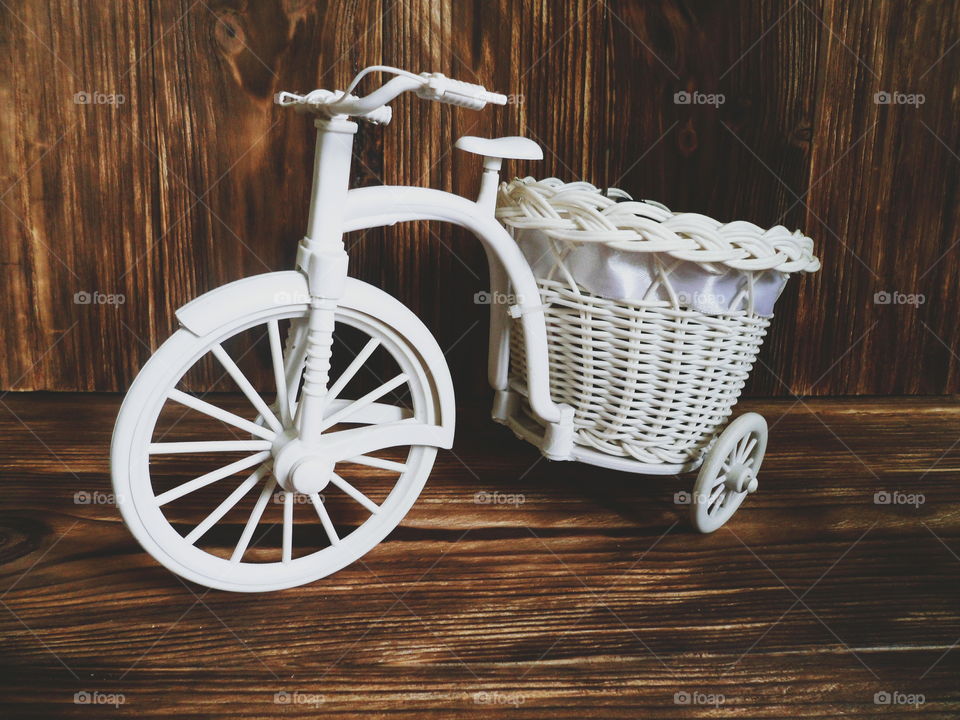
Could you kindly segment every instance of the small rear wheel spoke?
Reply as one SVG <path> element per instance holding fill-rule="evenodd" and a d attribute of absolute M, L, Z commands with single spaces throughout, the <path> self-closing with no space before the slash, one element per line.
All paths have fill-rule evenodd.
<path fill-rule="evenodd" d="M 710 507 L 716 500 L 725 490 L 724 486 L 722 483 L 716 487 L 709 497 L 707 502 Z"/>
<path fill-rule="evenodd" d="M 727 494 L 725 490 L 721 489 L 716 495 L 712 497 L 707 509 L 708 514 L 714 514 L 718 509 L 722 507 Z"/>

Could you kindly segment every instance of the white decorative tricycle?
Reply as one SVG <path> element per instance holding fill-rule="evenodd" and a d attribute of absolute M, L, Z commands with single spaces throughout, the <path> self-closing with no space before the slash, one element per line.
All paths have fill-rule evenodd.
<path fill-rule="evenodd" d="M 701 215 L 671 213 L 664 206 L 580 183 L 526 179 L 499 184 L 502 159 L 542 159 L 542 149 L 529 139 L 462 137 L 456 147 L 484 157 L 477 201 L 429 188 L 380 186 L 349 189 L 355 119 L 385 125 L 392 118 L 388 103 L 404 92 L 470 109 L 506 103 L 506 97 L 444 76 L 377 66 L 362 71 L 344 92 L 278 93 L 277 104 L 313 114 L 318 132 L 308 228 L 298 250 L 296 270 L 249 277 L 209 292 L 176 311 L 181 326 L 146 363 L 122 404 L 112 441 L 112 480 L 124 520 L 142 546 L 171 571 L 206 586 L 234 591 L 266 591 L 292 587 L 327 576 L 363 556 L 394 529 L 417 499 L 440 448 L 451 448 L 454 436 L 454 391 L 443 352 L 417 316 L 389 294 L 349 276 L 343 234 L 407 221 L 439 220 L 465 227 L 480 239 L 488 255 L 491 285 L 489 379 L 494 391 L 493 417 L 554 460 L 575 460 L 628 472 L 671 475 L 702 467 L 689 497 L 693 526 L 707 533 L 727 522 L 748 493 L 755 492 L 767 439 L 766 423 L 758 414 L 744 414 L 719 433 L 741 392 L 788 274 L 818 269 L 810 239 L 780 227 L 765 231 L 748 223 L 721 224 Z M 364 75 L 377 71 L 395 76 L 365 98 L 351 94 Z M 229 375 L 249 404 L 237 408 L 235 396 L 195 392 L 198 384 L 212 389 Z M 264 364 L 273 369 L 268 383 L 256 373 Z M 182 483 L 185 461 L 194 478 Z M 264 396 L 256 386 L 276 387 Z"/>

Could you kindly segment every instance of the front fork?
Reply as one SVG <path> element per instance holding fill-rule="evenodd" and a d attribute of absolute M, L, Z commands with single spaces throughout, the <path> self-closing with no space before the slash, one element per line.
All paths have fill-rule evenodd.
<path fill-rule="evenodd" d="M 318 441 L 324 428 L 324 411 L 326 406 L 336 309 L 344 291 L 348 270 L 348 257 L 342 239 L 343 215 L 348 189 L 353 140 L 358 125 L 345 118 L 317 119 L 318 140 L 316 148 L 312 194 L 307 233 L 298 248 L 297 266 L 307 277 L 310 296 L 310 309 L 305 328 L 299 328 L 301 339 L 294 353 L 297 371 L 303 365 L 303 386 L 295 420 L 301 443 L 308 446 Z"/>

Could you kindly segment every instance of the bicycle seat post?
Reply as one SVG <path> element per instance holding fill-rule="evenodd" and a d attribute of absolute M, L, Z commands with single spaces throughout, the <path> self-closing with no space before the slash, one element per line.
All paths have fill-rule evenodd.
<path fill-rule="evenodd" d="M 492 213 L 495 211 L 497 194 L 502 164 L 502 157 L 483 157 L 483 172 L 481 176 L 479 193 L 478 191 L 477 203 L 480 207 Z"/>

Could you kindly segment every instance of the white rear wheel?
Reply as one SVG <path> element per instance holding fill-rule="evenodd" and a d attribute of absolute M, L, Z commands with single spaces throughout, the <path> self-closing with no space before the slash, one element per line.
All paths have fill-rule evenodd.
<path fill-rule="evenodd" d="M 704 533 L 710 533 L 719 528 L 731 518 L 747 495 L 758 490 L 758 475 L 767 444 L 767 424 L 763 417 L 756 413 L 746 413 L 730 423 L 717 439 L 704 461 L 695 484 L 691 507 L 691 520 L 696 529 Z"/>
<path fill-rule="evenodd" d="M 207 586 L 230 591 L 265 591 L 292 587 L 324 577 L 359 559 L 396 527 L 419 495 L 433 464 L 437 448 L 423 445 L 385 446 L 360 456 L 306 461 L 297 489 L 279 484 L 274 474 L 294 428 L 301 383 L 306 305 L 293 305 L 248 312 L 202 337 L 182 328 L 160 347 L 140 372 L 123 403 L 114 432 L 112 458 L 114 489 L 126 524 L 145 549 L 172 572 Z M 439 425 L 437 374 L 427 367 L 422 357 L 441 357 L 438 347 L 422 354 L 403 335 L 380 319 L 376 308 L 340 307 L 336 312 L 330 391 L 325 417 L 336 421 L 324 430 L 325 435 L 393 422 Z M 414 323 L 420 321 L 401 305 Z"/>

